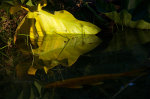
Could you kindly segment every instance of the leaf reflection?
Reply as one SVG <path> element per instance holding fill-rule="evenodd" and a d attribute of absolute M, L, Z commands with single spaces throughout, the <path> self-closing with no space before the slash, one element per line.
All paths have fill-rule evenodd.
<path fill-rule="evenodd" d="M 38 68 L 43 68 L 43 66 L 46 73 L 49 69 L 50 69 L 58 65 L 69 66 L 73 65 L 77 60 L 79 56 L 87 52 L 88 52 L 93 49 L 97 46 L 98 46 L 101 41 L 97 36 L 93 35 L 63 35 L 56 34 L 52 35 L 47 35 L 43 37 L 39 37 L 36 41 L 35 39 L 31 40 L 32 47 L 31 45 L 32 52 L 34 56 L 33 66 L 31 66 L 28 72 L 28 74 L 35 74 L 35 73 Z M 35 64 L 37 65 L 34 65 Z"/>
<path fill-rule="evenodd" d="M 118 31 L 114 32 L 113 37 L 108 46 L 106 50 L 104 51 L 110 51 L 108 52 L 114 51 L 118 51 L 124 49 L 130 49 L 134 47 L 135 46 L 148 43 L 150 42 L 150 31 L 148 30 L 138 30 L 128 29 L 124 29 L 123 31 L 121 30 L 116 30 Z"/>

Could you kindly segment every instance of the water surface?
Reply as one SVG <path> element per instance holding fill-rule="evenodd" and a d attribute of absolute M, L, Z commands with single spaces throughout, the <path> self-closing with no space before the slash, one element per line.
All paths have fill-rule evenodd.
<path fill-rule="evenodd" d="M 33 99 L 33 97 L 37 97 L 37 99 L 94 99 L 106 99 L 112 98 L 123 99 L 132 98 L 130 99 L 138 98 L 142 98 L 146 99 L 149 95 L 148 90 L 150 90 L 150 85 L 149 74 L 143 74 L 149 70 L 150 60 L 149 56 L 150 54 L 150 34 L 149 30 L 139 30 L 126 29 L 122 30 L 118 30 L 114 32 L 101 32 L 98 36 L 92 35 L 52 35 L 39 38 L 35 40 L 29 40 L 29 38 L 25 36 L 19 37 L 16 44 L 17 50 L 15 58 L 15 75 L 11 76 L 12 78 L 5 79 L 8 77 L 1 76 L 1 97 L 8 99 L 12 98 L 17 99 L 17 98 L 24 99 Z M 102 78 L 96 82 L 88 83 L 96 78 L 87 79 L 83 86 L 80 82 L 83 80 L 76 82 L 80 87 L 71 86 L 73 88 L 68 88 L 63 86 L 50 88 L 45 88 L 45 85 L 49 84 L 56 81 L 62 81 L 69 79 L 84 77 L 81 79 L 85 80 L 84 76 L 88 77 L 92 75 L 100 75 L 100 73 L 103 77 L 103 74 L 108 74 L 107 79 Z M 120 73 L 125 73 L 131 71 L 131 74 L 127 74 L 120 76 L 112 76 L 109 74 L 115 74 L 120 75 Z M 135 74 L 134 70 L 139 70 L 136 75 Z M 141 72 L 140 70 L 145 70 Z"/>

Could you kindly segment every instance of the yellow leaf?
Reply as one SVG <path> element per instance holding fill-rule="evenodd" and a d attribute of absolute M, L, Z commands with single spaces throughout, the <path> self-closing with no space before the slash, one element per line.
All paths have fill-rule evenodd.
<path fill-rule="evenodd" d="M 35 74 L 37 70 L 37 69 L 32 66 L 28 69 L 28 74 L 31 75 L 35 75 Z"/>
<path fill-rule="evenodd" d="M 95 25 L 89 22 L 81 21 L 76 19 L 72 14 L 65 10 L 59 11 L 55 11 L 55 13 L 53 14 L 47 12 L 41 9 L 43 6 L 40 5 L 42 4 L 38 4 L 38 6 L 36 10 L 34 11 L 29 11 L 27 15 L 24 18 L 22 22 L 21 22 L 16 30 L 16 34 L 15 37 L 16 39 L 17 34 L 29 34 L 31 39 L 32 37 L 33 39 L 37 38 L 39 36 L 43 36 L 47 34 L 97 34 L 101 29 Z M 26 9 L 25 7 L 24 9 Z"/>
<path fill-rule="evenodd" d="M 92 34 L 97 34 L 101 29 L 95 25 L 89 22 L 81 21 L 76 19 L 72 14 L 65 10 L 59 11 L 55 11 L 55 13 L 53 14 L 47 12 L 41 9 L 45 5 L 38 4 L 37 9 L 34 11 L 24 7 L 21 7 L 29 11 L 22 21 L 18 26 L 16 30 L 16 33 L 14 39 L 15 42 L 18 34 L 29 35 L 32 45 L 38 45 L 38 48 L 31 49 L 34 54 L 34 56 L 38 56 L 39 60 L 43 60 L 44 64 L 44 66 L 36 66 L 29 68 L 28 73 L 29 74 L 34 75 L 37 69 L 42 68 L 40 67 L 44 68 L 46 74 L 48 70 L 60 64 L 64 66 L 70 66 L 75 63 L 79 56 L 93 49 L 94 48 L 101 42 L 99 38 Z"/>

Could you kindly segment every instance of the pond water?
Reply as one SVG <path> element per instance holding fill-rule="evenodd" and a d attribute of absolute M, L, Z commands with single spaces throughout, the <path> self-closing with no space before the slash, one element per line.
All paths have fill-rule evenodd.
<path fill-rule="evenodd" d="M 11 77 L 7 78 L 7 76 L 1 75 L 1 79 L 0 84 L 1 92 L 0 98 L 3 99 L 108 99 L 112 98 L 119 99 L 130 99 L 141 98 L 145 99 L 149 96 L 150 84 L 150 76 L 148 72 L 150 65 L 150 30 L 139 30 L 125 29 L 123 30 L 118 30 L 114 32 L 107 31 L 109 32 L 104 31 L 100 32 L 97 36 L 93 35 L 51 35 L 39 38 L 35 40 L 29 40 L 29 38 L 25 36 L 19 36 L 16 43 L 16 47 L 17 51 L 15 54 L 15 66 L 14 73 Z"/>

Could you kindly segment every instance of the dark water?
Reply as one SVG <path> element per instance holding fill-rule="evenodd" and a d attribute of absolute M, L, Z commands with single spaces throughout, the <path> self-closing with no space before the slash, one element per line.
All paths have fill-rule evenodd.
<path fill-rule="evenodd" d="M 36 40 L 32 40 L 28 42 L 28 39 L 26 38 L 18 40 L 16 44 L 17 52 L 15 58 L 16 59 L 15 64 L 16 66 L 14 75 L 10 76 L 13 78 L 7 78 L 7 76 L 1 75 L 0 87 L 1 99 L 108 99 L 112 98 L 119 99 L 148 99 L 150 91 L 150 78 L 149 73 L 142 74 L 149 71 L 150 59 L 150 34 L 149 30 L 131 30 L 125 29 L 123 30 L 118 30 L 114 32 L 105 32 L 103 31 L 96 36 L 92 35 L 66 36 L 68 35 L 62 36 L 63 35 L 39 38 Z M 57 81 L 62 81 L 66 79 L 76 78 L 78 77 L 94 75 L 100 75 L 100 73 L 103 77 L 103 74 L 108 74 L 107 79 L 102 78 L 96 82 L 88 83 L 94 78 L 86 80 L 84 84 L 80 84 L 80 82 L 75 82 L 82 88 L 70 88 L 62 86 L 61 87 L 45 88 L 44 86 L 50 83 Z M 131 76 L 127 74 L 118 77 L 109 75 L 112 74 L 118 74 L 128 72 L 131 71 Z M 143 72 L 138 72 L 138 75 L 134 75 L 132 71 L 145 69 Z M 32 67 L 31 71 L 28 70 Z M 33 75 L 27 75 L 31 73 Z"/>

